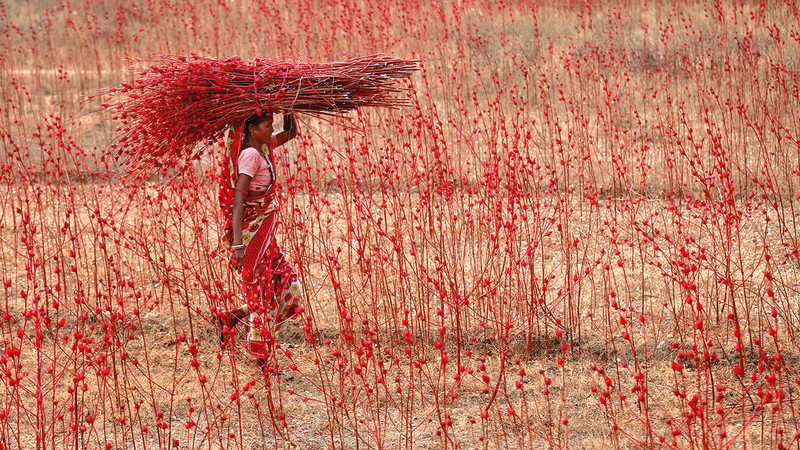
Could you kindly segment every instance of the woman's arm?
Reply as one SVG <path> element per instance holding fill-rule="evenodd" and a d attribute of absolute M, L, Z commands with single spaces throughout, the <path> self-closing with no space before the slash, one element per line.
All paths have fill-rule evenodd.
<path fill-rule="evenodd" d="M 240 174 L 237 180 L 234 194 L 232 223 L 233 231 L 233 246 L 237 246 L 242 244 L 242 234 L 243 206 L 245 197 L 249 191 L 251 177 L 245 174 Z M 243 260 L 245 252 L 244 248 L 234 249 L 234 258 L 236 262 L 235 267 L 240 270 L 243 265 Z"/>
<path fill-rule="evenodd" d="M 283 130 L 278 132 L 274 134 L 277 142 L 277 146 L 283 145 L 290 140 L 297 136 L 298 132 L 298 128 L 296 120 L 293 113 L 283 115 Z"/>

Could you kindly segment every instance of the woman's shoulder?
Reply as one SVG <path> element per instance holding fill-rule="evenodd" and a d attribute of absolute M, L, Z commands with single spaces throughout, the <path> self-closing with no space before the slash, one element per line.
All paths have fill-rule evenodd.
<path fill-rule="evenodd" d="M 253 160 L 260 156 L 260 154 L 256 148 L 252 147 L 248 147 L 242 149 L 239 154 L 239 160 L 241 161 L 246 159 L 250 159 Z"/>

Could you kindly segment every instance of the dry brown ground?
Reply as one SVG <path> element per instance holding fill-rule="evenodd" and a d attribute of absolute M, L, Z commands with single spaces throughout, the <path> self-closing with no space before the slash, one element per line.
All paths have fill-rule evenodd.
<path fill-rule="evenodd" d="M 43 385 L 44 398 L 58 400 L 60 407 L 45 406 L 40 419 L 53 424 L 46 434 L 59 446 L 68 430 L 52 418 L 71 404 L 99 418 L 85 435 L 89 447 L 111 439 L 124 448 L 166 446 L 177 437 L 185 448 L 243 447 L 268 448 L 288 444 L 314 448 L 409 445 L 407 419 L 412 420 L 414 448 L 439 448 L 445 442 L 436 435 L 439 408 L 431 402 L 440 383 L 424 377 L 438 377 L 438 353 L 432 338 L 415 341 L 414 356 L 430 360 L 429 367 L 414 371 L 402 353 L 401 335 L 392 335 L 391 317 L 387 317 L 378 341 L 399 360 L 386 357 L 389 378 L 397 376 L 402 380 L 387 386 L 420 389 L 407 405 L 392 404 L 401 397 L 388 392 L 359 397 L 358 404 L 338 407 L 329 397 L 350 381 L 337 370 L 329 349 L 316 349 L 307 342 L 300 321 L 290 321 L 278 332 L 278 340 L 293 352 L 291 359 L 280 353 L 277 361 L 284 374 L 266 380 L 240 347 L 221 351 L 213 325 L 207 318 L 211 301 L 193 279 L 195 270 L 175 246 L 158 243 L 162 236 L 175 238 L 175 230 L 132 237 L 110 232 L 107 240 L 122 238 L 111 253 L 135 288 L 115 291 L 96 241 L 98 230 L 89 205 L 73 218 L 73 231 L 81 244 L 76 275 L 56 275 L 52 259 L 36 273 L 64 280 L 64 292 L 42 296 L 60 299 L 64 306 L 59 315 L 67 320 L 59 335 L 80 330 L 100 343 L 107 334 L 102 325 L 113 324 L 112 334 L 124 343 L 97 348 L 83 356 L 69 349 L 75 338 L 61 339 L 51 330 L 44 330 L 41 351 L 34 348 L 30 321 L 21 342 L 11 336 L 25 321 L 23 312 L 31 307 L 30 299 L 18 295 L 17 287 L 33 287 L 25 272 L 25 255 L 18 255 L 20 230 L 7 206 L 2 215 L 3 278 L 15 281 L 4 298 L 12 319 L 3 325 L 3 338 L 26 346 L 20 361 L 27 389 Z M 472 321 L 463 328 L 463 341 L 445 340 L 445 346 L 452 360 L 459 354 L 473 370 L 484 355 L 487 374 L 494 380 L 501 376 L 500 349 L 508 349 L 507 359 L 521 358 L 521 365 L 506 364 L 508 391 L 501 394 L 491 415 L 489 432 L 481 430 L 480 411 L 490 401 L 477 377 L 466 377 L 458 389 L 459 397 L 446 403 L 453 423 L 448 443 L 463 448 L 480 448 L 479 434 L 488 433 L 488 448 L 549 446 L 548 438 L 570 448 L 636 447 L 612 429 L 613 425 L 641 440 L 649 427 L 639 422 L 646 412 L 657 434 L 669 432 L 663 421 L 670 416 L 681 417 L 681 406 L 671 392 L 677 385 L 702 390 L 707 372 L 684 371 L 688 380 L 677 381 L 670 365 L 677 353 L 670 342 L 690 343 L 692 332 L 682 317 L 668 317 L 661 301 L 679 302 L 653 266 L 636 267 L 638 248 L 624 258 L 635 267 L 614 267 L 598 278 L 587 278 L 571 300 L 582 305 L 566 335 L 573 345 L 562 368 L 557 365 L 559 339 L 554 336 L 553 317 L 569 314 L 569 307 L 557 304 L 540 320 L 549 324 L 547 336 L 518 326 L 516 338 L 504 340 Z M 316 254 L 304 259 L 305 303 L 313 313 L 317 343 L 330 339 L 332 348 L 344 348 L 330 277 Z M 631 387 L 634 379 L 625 362 L 646 372 L 650 395 L 647 412 L 633 402 L 612 401 L 614 416 L 609 416 L 589 388 L 604 381 L 587 367 L 594 363 L 614 375 L 614 386 Z M 742 405 L 742 397 L 755 398 L 737 388 L 731 365 L 735 360 L 729 325 L 708 321 L 707 334 L 721 343 L 719 359 L 713 366 L 714 384 L 729 384 L 730 405 Z M 768 443 L 772 422 L 792 419 L 743 409 L 729 417 L 727 428 L 732 435 L 743 420 L 751 420 L 737 446 Z M 621 338 L 606 299 L 609 282 L 633 310 L 622 314 L 634 322 L 640 312 L 648 315 L 646 326 L 631 326 L 632 345 Z M 59 214 L 34 214 L 41 222 L 38 255 L 66 253 L 69 247 L 49 218 Z M 551 289 L 563 288 L 561 246 L 555 236 L 541 246 L 542 273 L 557 274 Z M 757 226 L 744 226 L 737 240 L 753 259 L 736 261 L 745 271 L 759 267 L 758 249 L 763 241 Z M 154 224 L 139 211 L 118 213 L 98 195 L 94 201 L 118 220 L 119 229 L 144 229 Z M 353 264 L 349 281 L 366 284 L 342 287 L 352 304 L 368 312 L 367 282 Z M 213 224 L 192 242 L 192 255 L 220 251 Z M 126 310 L 125 320 L 114 319 L 109 311 L 93 312 L 94 306 L 115 305 L 101 294 L 125 296 L 125 304 L 111 311 Z M 786 270 L 784 306 L 796 310 L 796 270 Z M 33 428 L 23 423 L 19 429 L 6 429 L 7 442 L 33 443 Z M 75 373 L 86 371 L 87 390 L 76 396 L 66 393 Z M 276 435 L 272 421 L 279 413 L 267 409 L 271 401 L 284 411 L 289 429 Z M 226 274 L 225 264 L 212 256 L 200 281 L 210 280 L 214 270 Z M 589 228 L 603 218 L 574 215 L 573 229 Z M 181 333 L 197 345 L 198 369 L 190 367 L 191 355 L 187 343 L 178 341 Z M 528 412 L 528 426 L 502 413 L 509 407 Z M 82 307 L 68 301 L 82 290 L 68 276 L 83 280 L 86 302 Z M 149 242 L 166 261 L 154 261 L 142 256 L 142 245 Z M 30 390 L 19 395 L 26 410 L 35 411 L 35 395 Z M 512 388 L 519 367 L 529 372 L 522 390 Z M 168 288 L 160 280 L 164 264 L 175 263 Z M 170 424 L 161 434 L 154 431 L 158 410 Z M 796 350 L 786 347 L 781 353 L 787 364 L 800 360 Z M 589 254 L 597 254 L 602 230 L 585 246 Z M 190 418 L 209 431 L 209 435 L 182 427 Z M 765 333 L 765 326 L 746 330 L 746 342 Z M 762 323 L 767 311 L 752 310 L 750 324 Z M 542 395 L 545 376 L 553 379 L 549 401 Z M 65 205 L 39 204 L 39 213 L 57 211 Z M 229 396 L 250 382 L 254 385 L 236 401 Z M 787 389 L 789 406 L 797 395 L 788 380 L 781 380 Z M 102 366 L 114 369 L 110 378 L 94 375 Z M 749 279 L 755 296 L 764 276 Z M 85 200 L 102 187 L 84 185 Z M 153 293 L 153 298 L 130 296 L 135 289 Z M 664 206 L 656 199 L 641 208 L 651 210 Z M 134 325 L 128 337 L 121 332 L 122 322 Z M 139 317 L 129 314 L 134 305 L 143 309 Z M 445 374 L 451 381 L 455 364 L 449 364 Z M 145 423 L 150 428 L 145 440 L 140 429 Z M 796 324 L 787 323 L 785 330 L 791 335 Z M 108 361 L 91 360 L 102 352 Z M 346 227 L 340 222 L 331 238 Z M 398 278 L 386 273 L 389 285 Z M 229 431 L 238 441 L 226 441 Z M 757 354 L 748 364 L 757 365 Z M 781 319 L 794 313 L 787 309 Z M 474 343 L 465 336 L 478 336 Z M 558 424 L 566 417 L 568 426 Z"/>

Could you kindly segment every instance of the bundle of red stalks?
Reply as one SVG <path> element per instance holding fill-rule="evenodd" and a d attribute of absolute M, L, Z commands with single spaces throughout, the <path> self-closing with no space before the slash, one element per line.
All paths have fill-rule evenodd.
<path fill-rule="evenodd" d="M 148 60 L 152 65 L 146 69 L 133 69 L 133 83 L 101 91 L 98 96 L 111 96 L 103 108 L 116 110 L 113 118 L 121 121 L 115 145 L 120 155 L 127 155 L 129 161 L 141 166 L 170 165 L 199 157 L 198 142 L 218 140 L 229 124 L 266 111 L 277 112 L 289 111 L 322 114 L 338 114 L 362 107 L 395 107 L 404 105 L 407 100 L 395 95 L 404 89 L 397 80 L 408 78 L 418 67 L 419 60 L 406 60 L 377 55 L 330 63 L 286 62 L 268 59 L 245 60 L 237 57 L 215 59 L 195 56 L 159 55 Z"/>

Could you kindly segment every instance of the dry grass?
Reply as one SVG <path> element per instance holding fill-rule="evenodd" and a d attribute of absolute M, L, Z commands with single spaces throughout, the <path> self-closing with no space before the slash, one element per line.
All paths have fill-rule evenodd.
<path fill-rule="evenodd" d="M 130 446 L 143 437 L 132 430 L 149 423 L 159 410 L 172 419 L 171 435 L 148 433 L 152 446 L 160 439 L 163 446 L 177 436 L 188 448 L 215 448 L 230 425 L 221 423 L 221 414 L 227 414 L 242 447 L 249 448 L 272 438 L 271 414 L 265 409 L 271 400 L 279 403 L 289 425 L 285 436 L 276 439 L 306 447 L 356 446 L 355 433 L 379 433 L 386 444 L 411 435 L 416 449 L 442 445 L 435 433 L 438 423 L 436 382 L 424 381 L 437 374 L 439 351 L 433 347 L 435 330 L 423 330 L 413 353 L 430 361 L 434 369 L 410 369 L 411 360 L 402 357 L 394 363 L 387 356 L 388 378 L 401 377 L 391 388 L 418 389 L 408 405 L 398 407 L 394 393 L 376 393 L 372 401 L 361 392 L 357 408 L 336 407 L 329 396 L 350 379 L 335 369 L 335 358 L 314 348 L 306 341 L 301 322 L 289 321 L 277 336 L 293 354 L 291 360 L 280 354 L 278 360 L 284 374 L 266 384 L 253 362 L 236 347 L 220 353 L 213 325 L 207 320 L 209 297 L 191 282 L 197 266 L 182 267 L 187 255 L 171 242 L 181 242 L 196 254 L 217 251 L 216 230 L 211 224 L 196 233 L 178 216 L 146 216 L 155 206 L 136 203 L 158 192 L 148 188 L 129 208 L 112 208 L 113 203 L 90 199 L 98 192 L 116 195 L 107 186 L 86 184 L 71 198 L 77 205 L 87 201 L 88 209 L 71 219 L 77 242 L 94 242 L 96 234 L 90 214 L 96 204 L 106 222 L 118 226 L 106 239 L 110 243 L 121 237 L 120 230 L 153 229 L 156 222 L 171 232 L 153 235 L 127 236 L 109 250 L 125 268 L 124 277 L 147 294 L 138 300 L 127 296 L 125 320 L 111 320 L 111 313 L 92 310 L 110 302 L 100 296 L 115 292 L 101 254 L 93 244 L 75 259 L 81 263 L 74 280 L 100 280 L 83 288 L 87 304 L 57 313 L 69 321 L 57 334 L 81 329 L 98 342 L 108 335 L 102 325 L 132 323 L 131 336 L 106 351 L 114 360 L 115 382 L 96 377 L 97 361 L 85 361 L 54 333 L 47 333 L 41 344 L 55 360 L 39 361 L 40 353 L 26 353 L 19 362 L 30 377 L 37 368 L 67 371 L 47 382 L 45 395 L 65 404 L 70 398 L 65 391 L 75 367 L 86 371 L 89 388 L 80 395 L 83 408 L 110 422 L 121 406 L 127 416 L 123 425 L 97 424 L 89 442 L 100 442 L 129 425 Z M 450 356 L 471 349 L 468 365 L 475 370 L 480 356 L 486 357 L 486 372 L 494 381 L 503 374 L 511 385 L 520 367 L 529 372 L 522 390 L 511 389 L 497 401 L 520 412 L 529 407 L 529 425 L 493 412 L 507 432 L 520 436 L 520 445 L 555 440 L 573 449 L 630 444 L 611 430 L 614 423 L 628 433 L 645 437 L 649 428 L 681 413 L 681 407 L 671 391 L 682 384 L 669 367 L 678 354 L 671 341 L 686 346 L 693 340 L 681 317 L 666 315 L 681 308 L 662 306 L 660 302 L 674 297 L 652 264 L 669 258 L 648 254 L 649 264 L 626 275 L 621 267 L 583 279 L 581 293 L 555 300 L 552 316 L 541 318 L 550 338 L 526 327 L 514 328 L 510 339 L 498 335 L 472 321 L 461 329 L 462 343 L 448 339 L 444 345 Z M 302 264 L 307 295 L 303 302 L 315 316 L 314 333 L 319 343 L 330 338 L 333 350 L 343 343 L 331 279 L 312 254 Z M 623 363 L 647 372 L 650 426 L 639 423 L 645 411 L 627 402 L 614 401 L 612 417 L 599 408 L 589 388 L 604 381 L 587 368 L 593 363 L 615 377 L 614 386 L 633 386 L 632 372 Z M 483 433 L 478 416 L 491 395 L 481 394 L 482 381 L 468 376 L 458 388 L 459 397 L 448 404 L 453 423 L 450 440 L 467 444 Z M 379 346 L 395 351 L 402 346 L 402 335 L 393 334 L 393 318 L 373 308 L 372 282 L 353 264 L 342 292 L 355 312 L 379 319 Z M 710 320 L 707 337 L 725 344 L 713 369 L 716 384 L 729 384 L 730 405 L 739 404 L 742 394 L 731 375 L 733 348 L 725 324 Z M 20 230 L 8 219 L 13 213 L 4 209 L 4 276 L 18 286 L 28 284 L 21 256 L 13 253 Z M 609 282 L 632 311 L 622 313 L 633 323 L 640 312 L 647 315 L 647 322 L 631 329 L 631 345 L 619 336 L 620 328 L 609 323 L 604 284 Z M 541 246 L 536 271 L 556 276 L 550 289 L 562 289 L 566 272 L 561 245 L 555 240 Z M 32 211 L 42 230 L 41 248 L 66 248 L 54 217 L 61 206 L 42 202 Z M 566 314 L 569 305 L 582 305 L 567 337 L 571 345 L 563 369 L 555 363 L 560 340 L 554 337 L 553 316 L 562 317 L 560 301 Z M 9 329 L 23 323 L 28 301 L 12 294 L 6 301 L 13 319 L 6 324 Z M 213 437 L 180 431 L 189 418 L 187 396 L 197 409 L 192 418 L 210 429 Z M 746 247 L 763 241 L 757 227 L 743 226 L 737 238 Z M 386 265 L 383 293 L 397 292 L 403 281 Z M 192 356 L 179 334 L 198 344 L 199 373 L 189 366 Z M 329 239 L 339 243 L 348 226 L 338 214 Z M 759 265 L 757 258 L 735 262 L 743 273 L 753 270 Z M 239 401 L 232 401 L 229 396 L 248 382 L 256 383 Z M 211 257 L 210 273 L 227 273 L 224 261 Z M 598 219 L 575 215 L 571 227 L 579 229 Z M 160 280 L 165 264 L 174 264 L 168 289 Z M 753 310 L 749 324 L 763 322 L 769 311 Z M 586 252 L 597 255 L 602 241 L 598 238 L 586 244 Z M 331 211 L 341 207 L 342 195 L 328 194 Z M 16 192 L 21 198 L 42 190 L 42 186 L 29 186 Z M 554 379 L 549 400 L 542 395 L 545 377 Z M 787 364 L 800 356 L 786 348 L 781 353 Z M 293 204 L 301 209 L 308 208 L 308 197 L 295 197 Z M 687 387 L 699 386 L 693 372 L 686 369 Z M 519 357 L 521 365 L 499 364 L 505 348 L 507 361 Z M 665 207 L 660 201 L 651 201 L 639 212 Z M 211 199 L 194 206 L 201 211 L 215 208 Z M 757 412 L 756 419 L 768 425 L 774 417 Z M 764 280 L 755 276 L 747 282 L 755 291 Z M 470 283 L 474 268 L 465 267 L 463 283 Z M 746 331 L 745 341 L 766 331 L 755 329 Z M 35 397 L 26 397 L 25 409 L 35 410 Z M 155 259 L 149 262 L 141 258 L 146 245 Z M 411 414 L 413 434 L 409 435 L 404 413 Z M 33 429 L 21 428 L 22 439 L 32 439 Z M 73 282 L 63 281 L 75 295 L 81 291 Z M 442 378 L 453 378 L 455 365 L 450 365 Z M 139 317 L 130 313 L 134 304 L 144 312 Z M 198 373 L 209 374 L 206 384 L 198 382 Z M 751 443 L 762 442 L 763 436 L 756 432 L 752 437 Z M 501 296 L 513 298 L 512 285 Z M 49 261 L 46 273 L 53 274 L 54 262 Z M 788 294 L 787 305 L 795 304 L 794 294 Z M 754 367 L 759 362 L 755 354 L 748 364 Z M 320 366 L 313 361 L 322 355 L 325 359 Z M 787 384 L 789 398 L 794 398 L 793 388 Z M 477 308 L 473 320 L 485 314 Z M 325 232 L 306 229 L 311 236 Z M 634 252 L 625 261 L 638 261 Z M 653 428 L 655 435 L 669 430 Z M 54 429 L 56 437 L 68 431 Z M 735 427 L 735 414 L 728 426 Z M 713 290 L 703 296 L 713 298 Z"/>

